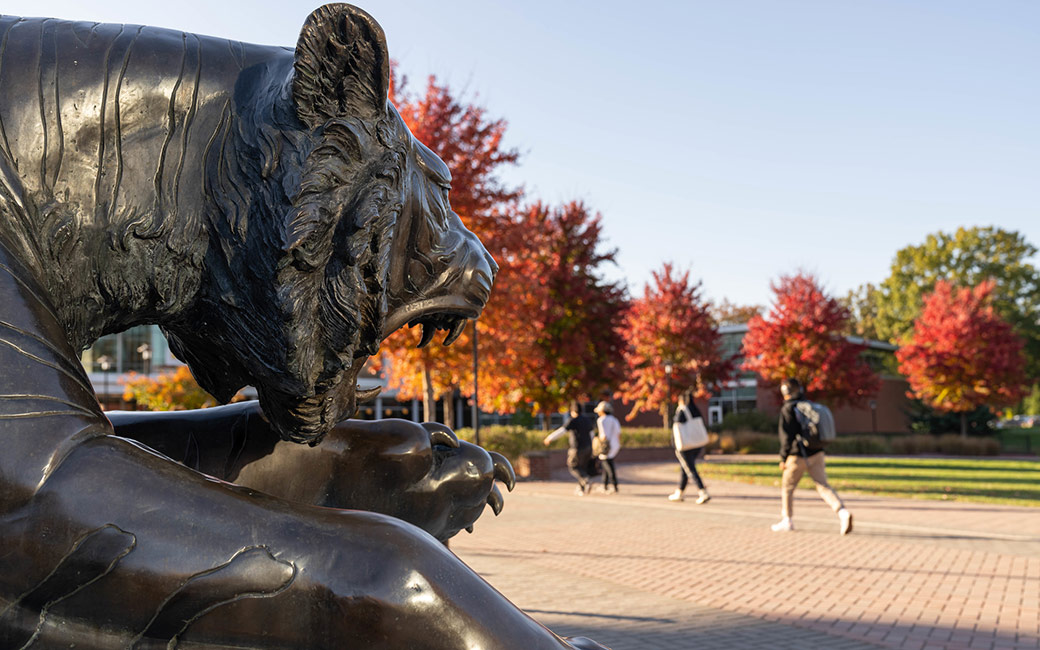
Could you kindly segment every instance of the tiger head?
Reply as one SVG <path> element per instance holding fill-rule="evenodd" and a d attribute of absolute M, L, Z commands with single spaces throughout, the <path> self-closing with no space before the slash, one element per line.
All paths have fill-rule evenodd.
<path fill-rule="evenodd" d="M 275 196 L 284 189 L 287 206 L 272 219 L 281 225 L 272 233 L 260 225 L 229 259 L 232 270 L 223 284 L 238 284 L 232 295 L 206 323 L 205 335 L 188 327 L 167 328 L 175 352 L 187 362 L 202 386 L 225 401 L 244 384 L 256 386 L 264 413 L 284 438 L 315 444 L 333 425 L 356 412 L 356 376 L 384 338 L 405 324 L 422 324 L 424 345 L 441 329 L 448 345 L 459 336 L 467 320 L 478 317 L 489 297 L 497 266 L 476 236 L 466 229 L 449 205 L 450 173 L 444 162 L 414 137 L 388 98 L 389 60 L 383 31 L 368 14 L 350 5 L 334 4 L 317 9 L 304 24 L 285 85 L 277 90 L 272 119 L 258 119 L 267 151 L 278 151 L 273 142 L 293 144 L 272 163 L 264 196 Z M 289 120 L 277 115 L 292 111 Z"/>

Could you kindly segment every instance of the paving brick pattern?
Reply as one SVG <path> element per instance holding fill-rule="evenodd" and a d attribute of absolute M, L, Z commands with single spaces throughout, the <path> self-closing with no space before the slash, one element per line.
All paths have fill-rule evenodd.
<path fill-rule="evenodd" d="M 472 534 L 454 538 L 451 549 L 514 602 L 559 634 L 591 636 L 617 650 L 672 648 L 786 648 L 987 650 L 1040 648 L 1040 509 L 841 495 L 855 514 L 855 532 L 839 537 L 837 519 L 811 489 L 801 489 L 796 497 L 794 533 L 773 533 L 768 527 L 778 516 L 779 498 L 775 488 L 716 482 L 710 486 L 714 500 L 704 505 L 667 502 L 677 466 L 664 464 L 620 465 L 621 494 L 573 496 L 573 483 L 565 480 L 521 483 L 506 499 L 506 509 L 498 519 L 486 514 Z"/>

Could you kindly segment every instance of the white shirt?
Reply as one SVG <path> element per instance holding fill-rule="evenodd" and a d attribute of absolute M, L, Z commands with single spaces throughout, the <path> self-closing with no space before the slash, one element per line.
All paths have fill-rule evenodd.
<path fill-rule="evenodd" d="M 612 460 L 619 452 L 621 448 L 621 441 L 620 437 L 621 429 L 620 423 L 616 417 L 609 414 L 600 416 L 597 420 L 598 436 L 606 439 L 610 449 L 605 457 Z"/>

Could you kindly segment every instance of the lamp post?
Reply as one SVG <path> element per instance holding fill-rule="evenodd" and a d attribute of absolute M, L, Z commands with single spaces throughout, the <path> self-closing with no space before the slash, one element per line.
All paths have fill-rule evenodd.
<path fill-rule="evenodd" d="M 474 443 L 480 447 L 480 428 L 478 398 L 478 345 L 477 322 L 474 318 L 473 323 L 472 345 L 473 367 L 473 392 L 471 406 L 471 410 L 474 433 Z"/>
<path fill-rule="evenodd" d="M 143 362 L 145 375 L 150 375 L 150 361 L 152 354 L 150 347 L 148 343 L 144 343 L 136 348 L 137 353 L 141 356 Z"/>
<path fill-rule="evenodd" d="M 665 404 L 665 424 L 666 428 L 671 426 L 672 409 L 671 408 L 671 377 L 674 367 L 671 361 L 665 361 L 664 367 L 664 371 L 666 375 L 666 391 L 667 389 Z"/>
<path fill-rule="evenodd" d="M 107 355 L 103 355 L 96 360 L 103 373 L 103 391 L 104 399 L 108 399 L 109 387 L 109 371 L 112 365 L 112 358 Z M 101 402 L 102 408 L 105 409 L 104 402 Z"/>

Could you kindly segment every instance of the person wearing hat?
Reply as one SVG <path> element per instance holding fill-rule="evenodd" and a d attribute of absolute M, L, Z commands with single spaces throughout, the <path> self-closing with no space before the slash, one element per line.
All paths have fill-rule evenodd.
<path fill-rule="evenodd" d="M 613 414 L 612 405 L 607 401 L 600 401 L 593 411 L 599 415 L 597 422 L 598 437 L 605 443 L 606 451 L 599 454 L 599 458 L 602 462 L 604 481 L 604 491 L 608 493 L 618 491 L 618 485 L 614 458 L 616 457 L 621 447 L 621 441 L 620 437 L 621 429 L 619 421 Z"/>

